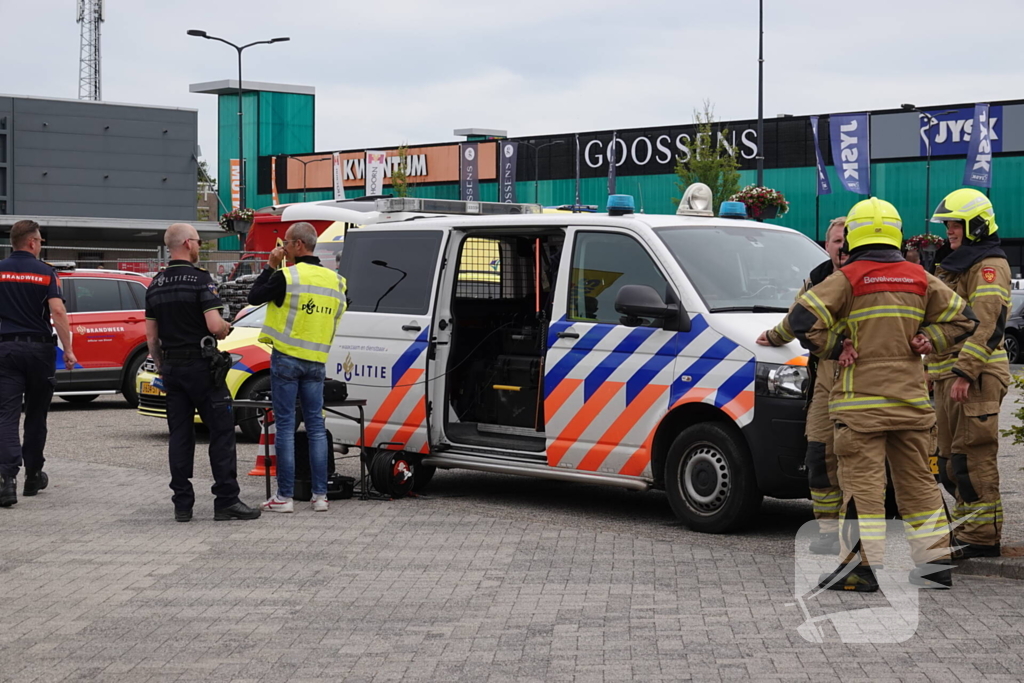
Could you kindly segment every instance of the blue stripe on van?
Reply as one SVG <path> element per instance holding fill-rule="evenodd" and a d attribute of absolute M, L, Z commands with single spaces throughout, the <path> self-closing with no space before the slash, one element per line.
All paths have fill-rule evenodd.
<path fill-rule="evenodd" d="M 720 364 L 722 360 L 738 346 L 728 338 L 722 337 L 707 351 L 693 362 L 683 371 L 677 377 L 673 382 L 670 394 L 670 404 L 673 404 Z M 689 376 L 690 381 L 686 382 L 681 381 L 681 376 Z"/>
<path fill-rule="evenodd" d="M 601 361 L 587 377 L 584 382 L 584 401 L 588 400 L 591 396 L 611 375 L 617 369 L 626 361 L 632 359 L 633 355 L 643 342 L 650 338 L 658 329 L 646 327 L 633 329 L 616 347 L 612 352 Z"/>
<path fill-rule="evenodd" d="M 418 335 L 416 339 L 401 355 L 392 368 L 392 388 L 396 385 L 417 360 L 421 354 L 425 351 L 428 345 L 427 341 L 429 333 L 429 326 Z"/>
<path fill-rule="evenodd" d="M 566 354 L 562 356 L 545 376 L 545 398 L 547 398 L 568 374 L 586 357 L 599 341 L 605 337 L 616 326 L 608 324 L 595 324 L 584 334 Z"/>
<path fill-rule="evenodd" d="M 747 388 L 754 379 L 756 368 L 756 363 L 754 359 L 750 359 L 727 380 L 719 387 L 715 401 L 716 407 L 722 407 L 734 399 L 741 392 Z"/>

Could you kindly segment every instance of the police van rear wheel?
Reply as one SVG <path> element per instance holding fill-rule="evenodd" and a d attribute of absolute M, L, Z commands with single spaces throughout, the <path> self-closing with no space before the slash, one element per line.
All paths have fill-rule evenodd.
<path fill-rule="evenodd" d="M 666 464 L 665 485 L 671 507 L 678 518 L 693 530 L 708 533 L 723 533 L 737 528 L 749 522 L 761 503 L 762 495 L 756 486 L 750 455 L 741 435 L 732 426 L 716 423 L 704 423 L 689 427 L 677 437 L 670 448 Z"/>

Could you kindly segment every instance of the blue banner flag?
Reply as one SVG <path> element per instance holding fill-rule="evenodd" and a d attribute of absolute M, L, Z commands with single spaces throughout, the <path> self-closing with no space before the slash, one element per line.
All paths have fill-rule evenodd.
<path fill-rule="evenodd" d="M 993 153 L 989 107 L 988 103 L 977 103 L 975 107 L 972 129 L 970 135 L 969 144 L 963 181 L 964 185 L 990 188 L 992 176 L 992 153 Z"/>
<path fill-rule="evenodd" d="M 478 151 L 478 143 L 474 142 L 460 143 L 460 175 L 461 199 L 467 201 L 479 201 Z"/>
<path fill-rule="evenodd" d="M 816 191 L 816 196 L 832 194 L 831 187 L 819 142 L 819 134 L 818 130 L 819 116 L 811 116 L 810 119 L 816 155 L 817 184 Z"/>
<path fill-rule="evenodd" d="M 868 114 L 863 114 L 831 115 L 829 121 L 833 164 L 837 174 L 846 189 L 857 194 L 866 195 L 870 194 L 870 154 L 868 124 Z"/>

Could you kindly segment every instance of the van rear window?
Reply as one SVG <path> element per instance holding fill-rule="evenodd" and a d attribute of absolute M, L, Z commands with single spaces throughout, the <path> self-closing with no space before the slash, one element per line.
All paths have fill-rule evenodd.
<path fill-rule="evenodd" d="M 364 232 L 355 230 L 348 233 L 342 254 L 340 272 L 346 278 L 350 303 L 348 311 L 373 312 L 418 315 L 428 314 L 438 257 L 443 235 L 442 231 L 426 230 Z"/>

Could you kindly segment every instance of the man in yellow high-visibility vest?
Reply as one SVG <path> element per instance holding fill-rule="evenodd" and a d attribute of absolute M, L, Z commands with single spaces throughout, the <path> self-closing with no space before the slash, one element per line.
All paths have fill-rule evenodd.
<path fill-rule="evenodd" d="M 297 400 L 301 404 L 309 445 L 313 511 L 327 511 L 328 445 L 323 415 L 323 390 L 326 373 L 325 365 L 337 325 L 346 307 L 346 280 L 332 270 L 321 266 L 318 258 L 313 256 L 318 234 L 310 223 L 300 222 L 287 229 L 283 245 L 274 249 L 248 296 L 249 304 L 269 303 L 259 341 L 272 345 L 271 368 L 271 388 L 276 425 L 277 493 L 261 505 L 264 510 L 276 512 L 293 512 L 295 461 L 295 408 Z M 292 265 L 278 270 L 285 257 Z"/>

